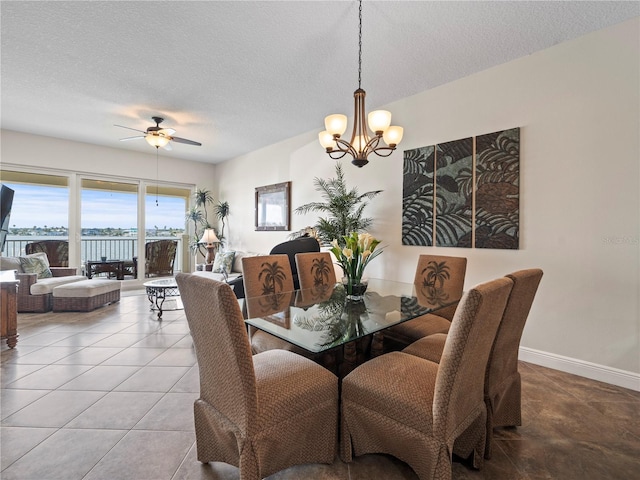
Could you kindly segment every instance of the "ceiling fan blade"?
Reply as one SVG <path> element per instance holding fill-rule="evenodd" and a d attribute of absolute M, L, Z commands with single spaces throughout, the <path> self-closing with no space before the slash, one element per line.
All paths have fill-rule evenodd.
<path fill-rule="evenodd" d="M 180 143 L 198 146 L 199 146 L 203 145 L 199 142 L 194 141 L 178 137 L 172 136 L 171 139 L 173 141 Z"/>
<path fill-rule="evenodd" d="M 136 131 L 142 133 L 146 133 L 148 132 L 137 129 L 125 126 L 119 125 L 114 124 L 114 126 L 127 129 Z"/>
<path fill-rule="evenodd" d="M 128 137 L 120 139 L 120 141 L 127 141 L 137 139 L 141 139 L 146 137 L 142 136 L 134 136 L 132 137 Z"/>
<path fill-rule="evenodd" d="M 162 134 L 166 136 L 170 136 L 174 134 L 176 131 L 172 128 L 166 128 L 162 129 L 157 132 L 158 134 Z"/>
<path fill-rule="evenodd" d="M 166 145 L 162 147 L 164 149 L 168 151 L 171 151 L 172 149 L 171 143 L 167 143 Z"/>

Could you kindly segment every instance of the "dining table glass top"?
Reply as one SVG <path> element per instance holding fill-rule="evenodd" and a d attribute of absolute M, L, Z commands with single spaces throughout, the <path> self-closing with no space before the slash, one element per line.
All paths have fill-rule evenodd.
<path fill-rule="evenodd" d="M 433 286 L 376 279 L 369 279 L 368 286 L 362 300 L 348 300 L 343 284 L 319 286 L 314 288 L 272 294 L 256 297 L 246 298 L 247 324 L 269 333 L 313 353 L 323 352 L 385 329 L 402 322 L 416 318 L 457 302 L 460 298 L 444 298 L 439 290 Z"/>

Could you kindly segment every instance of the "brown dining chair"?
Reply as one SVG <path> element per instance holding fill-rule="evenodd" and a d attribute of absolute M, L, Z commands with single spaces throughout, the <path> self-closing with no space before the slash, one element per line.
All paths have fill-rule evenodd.
<path fill-rule="evenodd" d="M 294 287 L 295 290 L 300 289 L 296 262 L 295 259 L 296 254 L 308 252 L 320 252 L 320 246 L 318 242 L 315 238 L 307 236 L 302 236 L 276 245 L 272 248 L 269 254 L 271 255 L 280 254 L 285 254 L 288 256 Z"/>
<path fill-rule="evenodd" d="M 384 453 L 393 455 L 409 465 L 421 479 L 451 479 L 451 465 L 454 442 L 464 432 L 465 443 L 460 445 L 459 451 L 466 457 L 473 455 L 473 467 L 482 467 L 485 442 L 486 407 L 483 398 L 483 380 L 488 358 L 513 282 L 505 277 L 476 286 L 464 295 L 453 318 L 440 364 L 402 352 L 390 352 L 375 358 L 361 365 L 342 380 L 341 437 L 341 458 L 348 463 L 353 457 L 370 453 Z"/>
<path fill-rule="evenodd" d="M 444 333 L 448 331 L 457 306 L 463 292 L 467 261 L 465 257 L 459 257 L 428 255 L 420 255 L 414 279 L 414 289 L 419 305 L 438 310 L 433 313 L 429 313 L 394 326 L 384 332 L 385 346 L 387 350 L 402 348 L 423 337 L 436 333 Z"/>
<path fill-rule="evenodd" d="M 295 255 L 295 259 L 300 287 L 300 295 L 296 302 L 296 306 L 312 305 L 319 302 L 324 301 L 330 296 L 336 283 L 336 276 L 330 252 L 314 252 L 312 253 L 299 253 Z"/>
<path fill-rule="evenodd" d="M 244 291 L 245 296 L 244 303 L 247 317 L 262 317 L 276 313 L 276 309 L 286 310 L 293 300 L 294 287 L 289 258 L 286 254 L 278 254 L 247 257 L 242 258 Z M 253 352 L 257 353 L 275 349 L 282 349 L 302 352 L 291 344 L 271 334 L 249 325 L 249 337 Z M 265 311 L 265 304 L 269 300 L 273 308 L 269 311 Z"/>
<path fill-rule="evenodd" d="M 220 461 L 239 467 L 241 480 L 258 480 L 293 465 L 309 463 L 333 463 L 337 449 L 338 403 L 338 380 L 335 375 L 310 360 L 288 351 L 274 350 L 252 355 L 244 323 L 237 299 L 229 285 L 204 277 L 179 272 L 176 278 L 194 345 L 199 368 L 200 394 L 194 405 L 197 458 L 202 463 Z"/>
<path fill-rule="evenodd" d="M 491 458 L 492 449 L 493 429 L 497 427 L 513 427 L 522 425 L 521 410 L 521 379 L 518 369 L 518 351 L 523 330 L 543 274 L 541 269 L 525 269 L 505 276 L 513 281 L 513 286 L 490 354 L 485 377 L 484 392 L 487 414 L 485 458 Z M 437 334 L 421 339 L 402 351 L 439 363 L 444 348 L 447 336 L 442 334 Z"/>
<path fill-rule="evenodd" d="M 69 244 L 67 240 L 43 240 L 41 241 L 33 242 L 25 244 L 25 253 L 28 255 L 41 252 L 46 254 L 50 265 L 56 267 L 69 267 Z"/>

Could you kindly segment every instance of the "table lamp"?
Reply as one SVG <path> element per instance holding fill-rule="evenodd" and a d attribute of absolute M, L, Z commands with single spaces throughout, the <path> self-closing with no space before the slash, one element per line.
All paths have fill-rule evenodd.
<path fill-rule="evenodd" d="M 206 245 L 207 253 L 205 261 L 208 266 L 213 263 L 215 255 L 215 248 L 214 244 L 220 242 L 214 230 L 209 228 L 204 231 L 199 243 Z"/>

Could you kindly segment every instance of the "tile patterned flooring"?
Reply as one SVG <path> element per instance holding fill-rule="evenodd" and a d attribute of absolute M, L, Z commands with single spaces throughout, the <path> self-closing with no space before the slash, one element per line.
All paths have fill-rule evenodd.
<path fill-rule="evenodd" d="M 183 311 L 167 311 L 160 323 L 150 311 L 147 297 L 132 291 L 118 303 L 87 313 L 19 314 L 19 345 L 12 351 L 3 343 L 1 354 L 0 439 L 2 480 L 116 480 L 239 479 L 238 469 L 222 463 L 203 465 L 196 461 L 192 405 L 198 394 L 198 375 L 196 361 Z M 493 458 L 480 471 L 470 470 L 464 461 L 454 460 L 453 479 L 556 479 L 569 480 L 628 479 L 640 477 L 640 393 L 525 363 L 520 363 L 523 380 L 523 426 L 516 429 L 504 429 L 497 432 Z M 306 465 L 293 467 L 272 476 L 268 480 L 311 479 L 324 480 L 417 479 L 411 469 L 401 462 L 385 455 L 366 455 L 346 465 L 337 458 L 333 465 Z"/>

